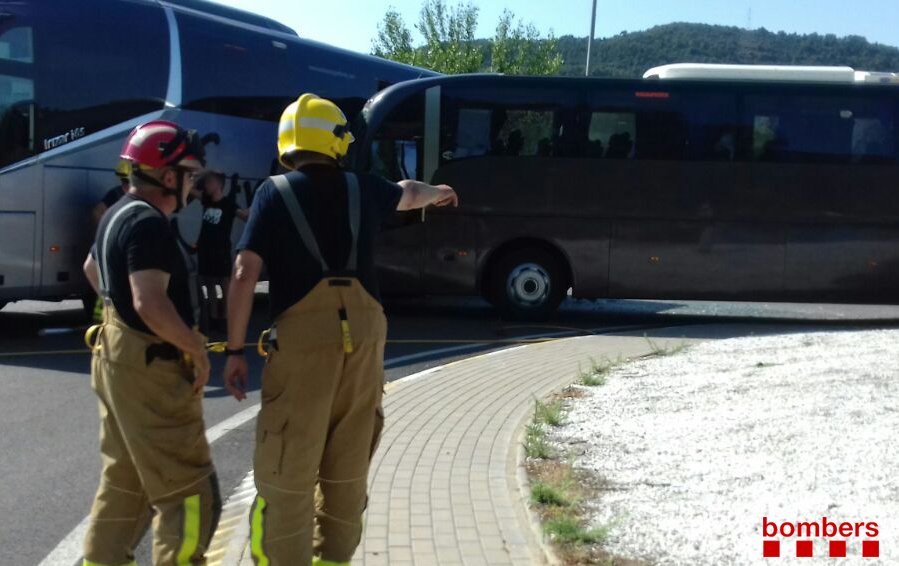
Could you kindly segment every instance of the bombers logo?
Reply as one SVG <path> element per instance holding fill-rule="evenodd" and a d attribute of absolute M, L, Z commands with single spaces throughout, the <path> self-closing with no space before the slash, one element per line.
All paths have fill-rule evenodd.
<path fill-rule="evenodd" d="M 826 556 L 833 558 L 845 558 L 849 539 L 861 539 L 861 556 L 865 558 L 875 558 L 880 556 L 878 523 L 872 521 L 846 522 L 836 523 L 823 516 L 820 521 L 808 522 L 807 521 L 778 523 L 763 516 L 762 522 L 763 548 L 763 558 L 781 557 L 781 540 L 776 540 L 775 536 L 784 539 L 795 538 L 795 557 L 815 557 L 814 538 L 825 538 L 828 542 Z"/>

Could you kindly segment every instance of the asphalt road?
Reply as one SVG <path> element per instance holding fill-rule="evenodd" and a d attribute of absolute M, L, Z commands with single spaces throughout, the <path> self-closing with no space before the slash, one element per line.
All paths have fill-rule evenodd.
<path fill-rule="evenodd" d="M 40 564 L 88 513 L 99 475 L 97 407 L 89 382 L 89 358 L 81 337 L 85 324 L 78 302 L 68 301 L 61 303 L 19 302 L 0 311 L 0 477 L 0 564 Z M 851 329 L 899 326 L 899 307 L 827 305 L 638 301 L 567 301 L 556 317 L 542 324 L 509 323 L 499 320 L 490 308 L 476 299 L 388 302 L 389 340 L 386 353 L 388 381 L 473 354 L 514 345 L 524 337 L 566 336 L 591 332 L 606 333 L 643 328 L 649 337 L 655 332 L 671 333 L 672 326 L 739 321 L 757 326 L 759 333 L 804 331 L 825 326 Z M 250 469 L 254 423 L 251 419 L 213 442 L 213 453 L 224 495 L 229 494 Z M 240 404 L 228 396 L 221 385 L 222 356 L 213 359 L 213 375 L 205 396 L 206 426 L 212 427 L 257 402 L 261 359 L 250 354 L 252 380 L 249 399 Z M 251 336 L 265 326 L 266 312 L 264 294 L 255 308 Z"/>

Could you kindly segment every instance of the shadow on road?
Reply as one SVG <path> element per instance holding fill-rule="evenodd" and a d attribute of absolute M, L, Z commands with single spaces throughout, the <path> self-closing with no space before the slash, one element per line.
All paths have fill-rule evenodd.
<path fill-rule="evenodd" d="M 453 357 L 471 355 L 517 344 L 522 337 L 560 337 L 593 334 L 627 335 L 644 334 L 648 337 L 676 337 L 705 338 L 754 334 L 783 334 L 816 330 L 851 330 L 899 327 L 899 307 L 840 305 L 609 300 L 587 301 L 570 299 L 546 322 L 503 321 L 485 301 L 467 298 L 433 298 L 409 300 L 390 299 L 384 304 L 390 324 L 387 370 Z M 89 322 L 77 302 L 68 301 L 69 305 L 48 303 L 49 308 L 0 312 L 0 365 L 56 370 L 81 375 L 89 373 L 89 354 L 81 337 Z M 269 323 L 267 295 L 258 294 L 247 340 L 252 343 Z M 207 392 L 208 398 L 228 395 L 221 382 L 224 356 L 212 354 L 213 370 L 210 385 L 220 387 Z M 256 354 L 254 348 L 248 348 L 247 358 L 251 371 L 250 391 L 258 389 L 264 360 Z M 224 333 L 212 333 L 211 340 L 224 340 Z"/>

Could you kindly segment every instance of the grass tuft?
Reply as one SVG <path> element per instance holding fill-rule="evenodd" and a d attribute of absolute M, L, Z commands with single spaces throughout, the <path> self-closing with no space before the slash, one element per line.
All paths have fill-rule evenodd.
<path fill-rule="evenodd" d="M 661 357 L 666 357 L 681 353 L 687 349 L 687 344 L 685 343 L 669 346 L 662 346 L 647 336 L 644 336 L 651 350 L 650 356 Z"/>
<path fill-rule="evenodd" d="M 536 481 L 531 486 L 531 501 L 536 504 L 542 505 L 564 507 L 570 505 L 570 502 L 561 489 L 550 485 L 541 481 Z"/>
<path fill-rule="evenodd" d="M 535 399 L 535 413 L 534 422 L 556 427 L 562 426 L 565 422 L 564 405 L 562 398 L 557 398 L 551 401 L 543 402 Z"/>
<path fill-rule="evenodd" d="M 527 425 L 524 445 L 526 455 L 530 458 L 545 460 L 553 458 L 553 453 L 545 432 L 542 425 L 537 423 L 532 423 Z"/>
<path fill-rule="evenodd" d="M 608 376 L 613 368 L 621 363 L 620 358 L 614 362 L 606 358 L 599 362 L 591 357 L 590 360 L 590 366 L 586 371 L 579 367 L 578 378 L 578 383 L 583 386 L 592 387 L 602 386 L 606 384 Z"/>
<path fill-rule="evenodd" d="M 585 529 L 577 518 L 571 515 L 564 514 L 547 521 L 544 527 L 544 532 L 554 540 L 560 543 L 593 544 L 602 544 L 607 541 L 609 533 L 609 527 L 602 527 L 589 529 Z"/>

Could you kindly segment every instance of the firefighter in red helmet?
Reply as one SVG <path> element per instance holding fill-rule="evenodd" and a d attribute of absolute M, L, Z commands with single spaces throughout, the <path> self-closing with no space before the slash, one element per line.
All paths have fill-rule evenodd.
<path fill-rule="evenodd" d="M 181 245 L 170 224 L 169 216 L 183 207 L 193 174 L 204 165 L 203 143 L 194 131 L 187 131 L 170 122 L 157 120 L 136 127 L 127 139 L 120 157 L 130 163 L 129 191 L 104 215 L 83 270 L 104 303 L 104 321 L 89 331 L 88 341 L 92 348 L 92 385 L 100 400 L 102 474 L 85 543 L 85 566 L 115 566 L 134 564 L 134 550 L 153 518 L 153 564 L 158 565 L 205 564 L 205 553 L 218 519 L 221 505 L 203 421 L 202 394 L 210 369 L 205 337 L 193 329 L 198 320 L 198 291 L 193 259 Z"/>

